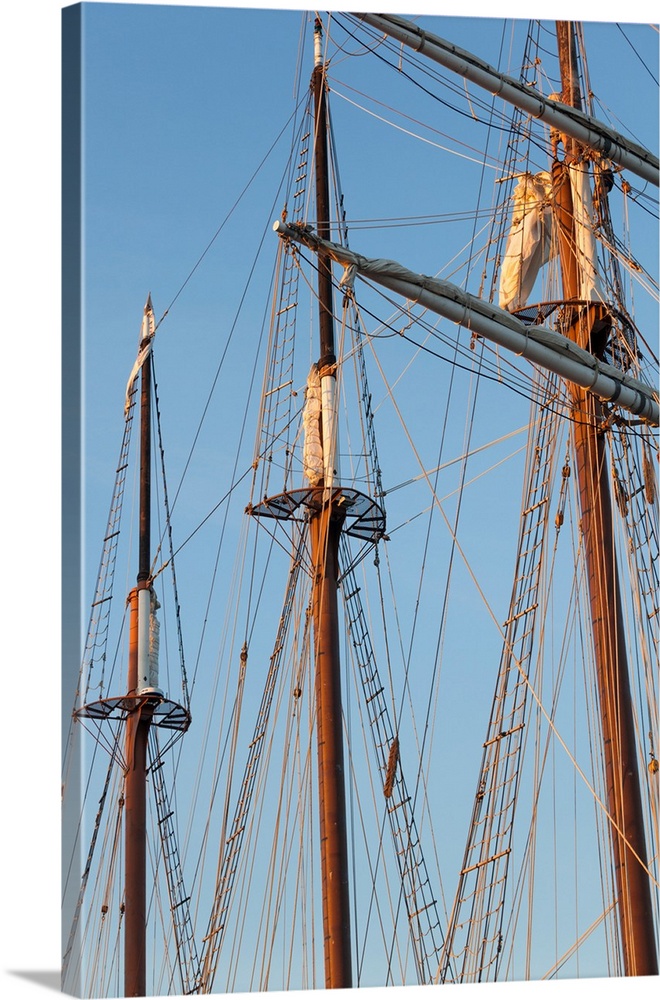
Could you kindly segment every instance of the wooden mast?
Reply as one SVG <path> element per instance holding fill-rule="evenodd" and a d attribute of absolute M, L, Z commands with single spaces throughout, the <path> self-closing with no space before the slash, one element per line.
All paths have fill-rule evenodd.
<path fill-rule="evenodd" d="M 151 353 L 150 349 L 141 366 L 139 531 L 139 549 L 137 587 L 130 594 L 130 621 L 128 695 L 135 699 L 135 706 L 128 716 L 126 725 L 125 846 L 124 980 L 126 997 L 143 997 L 146 993 L 146 794 L 147 748 L 152 711 L 147 701 L 139 696 L 142 687 L 139 634 L 145 623 L 139 620 L 149 606 L 150 595 L 151 419 Z M 150 297 L 145 307 L 140 349 L 146 349 L 151 338 L 150 323 L 153 314 Z"/>
<path fill-rule="evenodd" d="M 315 647 L 315 679 L 316 701 L 325 972 L 325 988 L 350 988 L 352 984 L 345 793 L 337 595 L 338 581 L 338 551 L 343 522 L 334 502 L 336 412 L 335 407 L 335 369 L 332 276 L 329 257 L 318 256 L 318 279 L 320 355 L 318 364 L 322 396 L 322 433 L 324 444 L 324 483 L 318 490 L 318 503 L 309 518 L 313 573 L 313 612 Z M 329 236 L 329 194 L 325 81 L 322 53 L 321 22 L 317 17 L 314 31 L 315 63 L 312 79 L 315 108 L 315 160 L 317 227 L 320 235 Z"/>
<path fill-rule="evenodd" d="M 646 851 L 640 782 L 637 760 L 623 617 L 614 545 L 611 502 L 607 471 L 603 409 L 599 400 L 574 384 L 566 383 L 571 405 L 574 450 L 581 509 L 581 531 L 586 563 L 603 740 L 607 793 L 625 975 L 657 975 L 658 969 Z M 581 286 L 569 164 L 580 161 L 580 144 L 563 135 L 564 160 L 553 159 L 553 182 L 566 315 L 566 335 L 596 354 L 603 351 L 611 323 L 601 303 L 580 304 Z M 578 109 L 581 105 L 573 22 L 556 22 L 563 102 Z"/>

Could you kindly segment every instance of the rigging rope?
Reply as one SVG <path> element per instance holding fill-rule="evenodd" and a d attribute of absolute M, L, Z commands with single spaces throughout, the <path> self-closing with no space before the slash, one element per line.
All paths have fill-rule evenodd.
<path fill-rule="evenodd" d="M 265 738 L 273 696 L 281 662 L 282 652 L 285 647 L 284 641 L 289 623 L 298 576 L 302 562 L 301 551 L 306 539 L 301 534 L 296 553 L 293 557 L 283 610 L 265 687 L 252 739 L 250 743 L 240 797 L 236 805 L 231 834 L 223 844 L 218 864 L 218 875 L 214 902 L 200 959 L 199 979 L 201 983 L 201 992 L 208 993 L 212 991 L 225 924 L 225 918 L 229 905 L 238 865 L 238 856 L 244 836 L 261 754 L 261 741 Z"/>
<path fill-rule="evenodd" d="M 526 720 L 527 686 L 522 679 L 523 671 L 529 675 L 535 622 L 547 524 L 550 518 L 549 489 L 552 473 L 554 422 L 548 411 L 542 411 L 528 440 L 527 480 L 518 545 L 518 557 L 508 618 L 504 624 L 505 640 L 468 837 L 445 950 L 438 974 L 439 981 L 446 981 L 448 973 L 446 963 L 454 957 L 459 981 L 482 981 L 496 978 L 502 950 L 503 901 L 513 828 L 513 818 Z"/>

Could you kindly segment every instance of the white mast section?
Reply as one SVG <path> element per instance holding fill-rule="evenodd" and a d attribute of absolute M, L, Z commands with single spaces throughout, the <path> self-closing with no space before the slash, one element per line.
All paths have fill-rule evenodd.
<path fill-rule="evenodd" d="M 528 86 L 510 76 L 501 73 L 480 58 L 431 33 L 426 32 L 413 23 L 392 15 L 371 13 L 360 13 L 355 16 L 431 59 L 524 111 L 558 129 L 565 134 L 596 151 L 656 186 L 660 186 L 660 165 L 657 156 L 593 117 L 555 100 L 544 97 Z"/>
<path fill-rule="evenodd" d="M 547 327 L 526 325 L 522 320 L 493 304 L 488 303 L 444 280 L 416 273 L 391 260 L 367 258 L 344 247 L 319 238 L 308 230 L 276 221 L 273 228 L 281 236 L 302 243 L 315 252 L 322 251 L 346 268 L 339 287 L 350 288 L 355 273 L 370 277 L 377 283 L 482 336 L 575 384 L 591 392 L 603 401 L 615 403 L 653 426 L 660 425 L 660 408 L 657 391 L 614 366 L 602 362 L 567 338 Z"/>

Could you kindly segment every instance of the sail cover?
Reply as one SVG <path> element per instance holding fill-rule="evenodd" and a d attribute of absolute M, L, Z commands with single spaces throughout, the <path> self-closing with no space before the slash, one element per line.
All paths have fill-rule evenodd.
<path fill-rule="evenodd" d="M 149 355 L 151 350 L 151 339 L 145 339 L 141 343 L 136 360 L 127 383 L 125 398 L 125 405 L 124 409 L 125 417 L 127 417 L 130 411 L 133 392 L 136 380 L 144 363 Z"/>
<path fill-rule="evenodd" d="M 580 299 L 587 301 L 604 301 L 604 296 L 597 270 L 596 243 L 594 233 L 593 200 L 587 163 L 581 162 L 569 166 L 574 222 L 576 251 L 578 262 L 578 271 L 580 278 Z"/>
<path fill-rule="evenodd" d="M 303 417 L 304 440 L 303 447 L 303 470 L 311 486 L 318 486 L 322 481 L 324 476 L 323 451 L 321 436 L 321 384 L 317 365 L 313 364 L 307 379 Z"/>
<path fill-rule="evenodd" d="M 540 269 L 556 251 L 553 245 L 553 225 L 551 201 L 552 184 L 549 172 L 541 172 L 534 175 L 527 173 L 520 177 L 513 193 L 513 216 L 501 271 L 499 301 L 500 307 L 512 312 L 525 306 Z"/>
<path fill-rule="evenodd" d="M 150 293 L 144 310 L 141 328 L 138 355 L 132 370 L 126 387 L 125 410 L 126 419 L 130 411 L 132 397 L 136 379 L 151 350 L 151 345 L 155 332 L 155 320 Z"/>

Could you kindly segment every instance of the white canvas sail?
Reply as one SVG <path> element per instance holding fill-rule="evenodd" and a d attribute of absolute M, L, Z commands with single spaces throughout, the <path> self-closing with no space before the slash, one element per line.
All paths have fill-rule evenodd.
<path fill-rule="evenodd" d="M 527 173 L 520 177 L 513 194 L 514 207 L 510 233 L 507 242 L 500 280 L 499 304 L 502 309 L 512 312 L 525 306 L 528 300 L 540 269 L 553 256 L 553 223 L 551 201 L 552 180 L 548 172 L 541 172 L 534 175 Z"/>

